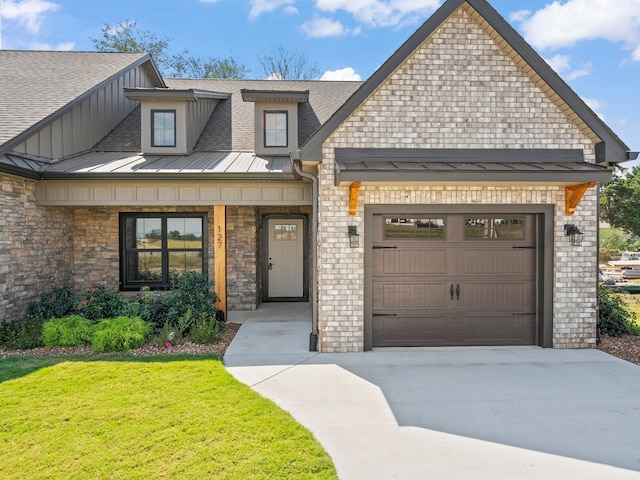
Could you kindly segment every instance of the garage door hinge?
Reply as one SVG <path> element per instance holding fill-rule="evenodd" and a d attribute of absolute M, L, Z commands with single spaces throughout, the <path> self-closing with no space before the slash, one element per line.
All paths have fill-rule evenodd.
<path fill-rule="evenodd" d="M 393 313 L 375 313 L 371 316 L 376 317 L 394 317 L 398 315 L 394 313 Z"/>
<path fill-rule="evenodd" d="M 373 246 L 373 249 L 397 249 L 397 246 Z"/>
<path fill-rule="evenodd" d="M 536 246 L 514 246 L 511 248 L 516 249 L 536 249 Z"/>
<path fill-rule="evenodd" d="M 536 312 L 530 312 L 528 313 L 514 313 L 511 315 L 516 316 L 535 316 L 536 314 Z"/>

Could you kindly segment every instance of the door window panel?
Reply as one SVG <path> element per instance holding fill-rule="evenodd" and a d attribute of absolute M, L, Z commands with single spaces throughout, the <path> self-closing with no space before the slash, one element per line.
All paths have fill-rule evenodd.
<path fill-rule="evenodd" d="M 418 239 L 445 239 L 445 221 L 441 218 L 385 218 L 385 239 L 407 239 L 411 240 Z"/>

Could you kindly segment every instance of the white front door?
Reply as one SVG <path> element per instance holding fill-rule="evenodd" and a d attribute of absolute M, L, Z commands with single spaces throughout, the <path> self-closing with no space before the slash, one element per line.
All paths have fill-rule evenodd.
<path fill-rule="evenodd" d="M 268 283 L 268 298 L 299 298 L 304 296 L 304 242 L 303 219 L 268 219 L 268 256 L 267 261 Z"/>

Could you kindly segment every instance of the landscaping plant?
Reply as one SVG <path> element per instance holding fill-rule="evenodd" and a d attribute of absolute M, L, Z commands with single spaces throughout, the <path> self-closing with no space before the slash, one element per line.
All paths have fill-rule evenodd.
<path fill-rule="evenodd" d="M 46 321 L 43 327 L 43 340 L 45 345 L 49 347 L 76 347 L 85 346 L 90 344 L 93 336 L 93 326 L 91 321 L 79 315 L 76 314 L 61 318 L 53 318 Z"/>
<path fill-rule="evenodd" d="M 632 335 L 636 335 L 640 333 L 635 321 L 635 314 L 629 310 L 628 306 L 621 296 L 613 291 L 604 287 L 600 287 L 599 292 L 599 311 L 598 326 L 600 333 L 612 336 Z"/>
<path fill-rule="evenodd" d="M 103 352 L 106 351 L 125 351 L 139 347 L 144 344 L 150 333 L 151 329 L 149 324 L 139 317 L 130 317 L 122 316 L 111 319 L 103 319 L 95 326 L 91 343 L 95 351 Z"/>

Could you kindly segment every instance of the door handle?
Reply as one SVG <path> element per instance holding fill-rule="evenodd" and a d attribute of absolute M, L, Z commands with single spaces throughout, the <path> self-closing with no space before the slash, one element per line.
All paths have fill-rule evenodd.
<path fill-rule="evenodd" d="M 460 286 L 461 285 L 457 284 L 456 289 L 456 294 L 457 300 L 459 300 L 461 291 Z"/>
<path fill-rule="evenodd" d="M 450 286 L 450 290 L 451 300 L 455 299 L 454 298 L 454 286 L 452 283 Z"/>

